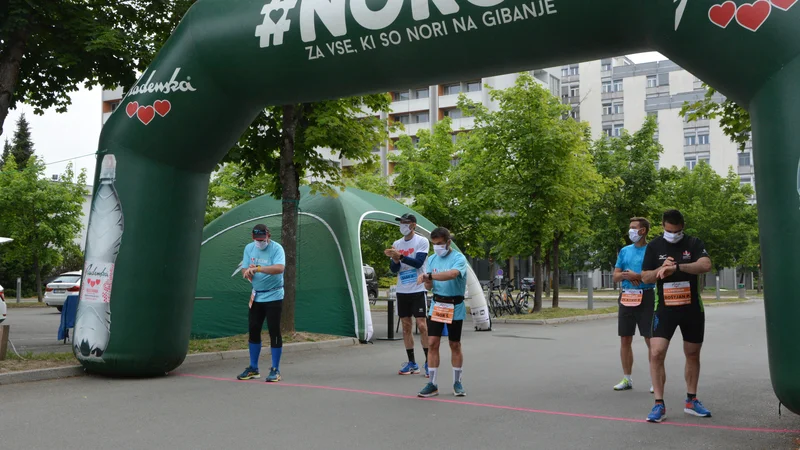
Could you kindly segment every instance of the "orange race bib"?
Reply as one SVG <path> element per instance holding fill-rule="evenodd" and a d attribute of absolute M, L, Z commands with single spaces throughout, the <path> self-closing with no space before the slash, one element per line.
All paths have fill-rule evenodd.
<path fill-rule="evenodd" d="M 621 305 L 629 307 L 636 307 L 640 305 L 642 301 L 643 295 L 643 290 L 623 290 L 621 298 Z"/>
<path fill-rule="evenodd" d="M 433 311 L 432 310 L 431 320 L 437 322 L 447 324 L 451 324 L 453 320 L 454 312 L 454 305 L 450 304 L 446 304 L 434 302 Z"/>
<path fill-rule="evenodd" d="M 681 282 L 663 283 L 663 295 L 666 306 L 679 306 L 691 304 L 692 299 L 690 282 L 686 281 L 687 282 Z"/>

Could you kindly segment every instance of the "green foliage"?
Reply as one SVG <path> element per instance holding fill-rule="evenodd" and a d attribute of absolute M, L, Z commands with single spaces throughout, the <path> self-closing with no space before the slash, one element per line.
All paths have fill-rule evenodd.
<path fill-rule="evenodd" d="M 749 112 L 730 99 L 720 100 L 715 89 L 703 83 L 706 93 L 702 100 L 692 103 L 685 102 L 680 111 L 682 117 L 686 116 L 689 121 L 695 121 L 703 118 L 718 119 L 724 134 L 737 144 L 740 151 L 744 151 L 746 143 L 751 139 L 752 127 Z"/>
<path fill-rule="evenodd" d="M 212 175 L 208 193 L 205 220 L 206 225 L 227 211 L 254 198 L 274 192 L 277 181 L 274 175 L 266 173 L 255 173 L 245 176 L 241 165 L 236 163 L 227 163 Z"/>
<path fill-rule="evenodd" d="M 397 282 L 397 277 L 386 276 L 384 277 L 380 277 L 378 281 L 379 285 L 379 288 L 384 289 L 388 289 L 392 286 L 393 286 L 397 285 L 398 281 Z"/>
<path fill-rule="evenodd" d="M 38 114 L 51 107 L 56 107 L 59 112 L 64 112 L 70 103 L 69 95 L 78 89 L 81 84 L 130 87 L 135 81 L 135 71 L 143 72 L 185 13 L 195 0 L 130 0 L 122 1 L 92 0 L 73 1 L 7 0 L 6 5 L 0 8 L 0 80 L 17 81 L 12 85 L 0 85 L 0 135 L 8 109 L 21 102 L 31 105 Z"/>
<path fill-rule="evenodd" d="M 19 171 L 24 169 L 29 159 L 34 153 L 33 143 L 31 137 L 30 126 L 23 113 L 17 121 L 17 126 L 11 145 L 6 139 L 0 166 L 1 168 L 5 161 L 13 158 Z"/>
<path fill-rule="evenodd" d="M 75 250 L 74 241 L 81 229 L 82 204 L 86 195 L 86 174 L 84 170 L 77 176 L 69 164 L 60 182 L 52 182 L 44 178 L 45 165 L 33 155 L 23 170 L 18 170 L 14 158 L 8 160 L 0 172 L 0 212 L 0 235 L 14 239 L 12 243 L 6 244 L 0 248 L 2 265 L 0 269 L 0 283 L 9 286 L 15 285 L 14 279 L 19 276 L 23 277 L 24 291 L 35 286 L 41 302 L 41 277 L 46 271 L 65 263 L 64 252 L 68 255 Z M 74 260 L 74 255 L 69 258 Z"/>

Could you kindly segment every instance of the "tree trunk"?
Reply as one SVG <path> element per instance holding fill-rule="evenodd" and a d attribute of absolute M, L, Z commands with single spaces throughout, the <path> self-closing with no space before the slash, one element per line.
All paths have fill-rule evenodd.
<path fill-rule="evenodd" d="M 552 308 L 559 308 L 559 285 L 558 281 L 560 276 L 559 265 L 559 253 L 560 233 L 555 233 L 554 237 L 552 254 L 553 258 L 553 279 L 556 280 L 555 284 L 553 288 Z"/>
<path fill-rule="evenodd" d="M 549 276 L 551 272 L 552 268 L 551 263 L 551 249 L 548 248 L 545 253 L 544 262 L 544 278 L 543 282 L 546 283 L 544 286 L 546 296 L 549 297 L 551 296 L 551 285 Z"/>
<path fill-rule="evenodd" d="M 286 260 L 284 275 L 284 296 L 281 323 L 281 333 L 285 335 L 295 333 L 295 319 L 297 260 L 297 242 L 299 190 L 299 175 L 293 160 L 294 152 L 295 133 L 298 121 L 303 111 L 294 105 L 284 105 L 283 110 L 283 145 L 281 150 L 280 177 L 282 188 L 282 221 L 281 238 Z"/>
<path fill-rule="evenodd" d="M 3 135 L 3 126 L 13 99 L 13 96 L 18 80 L 21 62 L 26 48 L 29 31 L 25 29 L 21 29 L 12 33 L 9 40 L 5 44 L 7 49 L 0 57 L 0 135 Z"/>
<path fill-rule="evenodd" d="M 539 312 L 542 308 L 542 282 L 543 278 L 542 274 L 541 253 L 541 243 L 537 243 L 535 248 L 534 257 L 534 276 L 535 282 L 534 303 L 533 312 Z"/>
<path fill-rule="evenodd" d="M 42 285 L 41 272 L 41 268 L 39 260 L 39 255 L 37 251 L 34 255 L 34 267 L 36 286 L 36 290 L 39 304 L 43 302 Z"/>

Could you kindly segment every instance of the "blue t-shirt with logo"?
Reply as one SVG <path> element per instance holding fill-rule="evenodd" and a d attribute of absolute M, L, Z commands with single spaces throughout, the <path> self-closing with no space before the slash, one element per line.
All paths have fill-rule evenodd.
<path fill-rule="evenodd" d="M 461 296 L 465 296 L 467 281 L 467 261 L 464 255 L 453 249 L 449 254 L 444 257 L 440 257 L 435 254 L 428 259 L 428 271 L 431 273 L 439 273 L 451 270 L 458 270 L 459 274 L 455 279 L 446 281 L 433 281 L 433 291 L 434 295 L 440 295 L 446 297 Z M 466 305 L 464 301 L 462 303 L 454 306 L 453 320 L 465 320 L 466 316 Z M 432 314 L 433 302 L 431 302 L 431 306 L 428 313 L 429 317 Z"/>
<path fill-rule="evenodd" d="M 263 250 L 259 250 L 253 241 L 245 247 L 242 262 L 242 271 L 248 268 L 252 265 L 259 266 L 269 266 L 277 264 L 285 265 L 285 255 L 284 250 L 281 245 L 274 241 L 270 241 L 269 245 Z M 255 302 L 266 302 L 282 300 L 284 296 L 283 281 L 283 273 L 273 275 L 262 273 L 257 273 L 253 275 L 252 284 L 253 290 L 256 291 Z"/>
<path fill-rule="evenodd" d="M 629 270 L 633 272 L 641 274 L 644 257 L 647 246 L 636 247 L 636 246 L 632 244 L 622 248 L 619 254 L 615 267 L 620 269 L 623 271 Z M 622 285 L 623 289 L 637 289 L 646 290 L 655 288 L 655 284 L 648 284 L 640 283 L 639 286 L 635 286 L 628 280 L 623 280 Z"/>

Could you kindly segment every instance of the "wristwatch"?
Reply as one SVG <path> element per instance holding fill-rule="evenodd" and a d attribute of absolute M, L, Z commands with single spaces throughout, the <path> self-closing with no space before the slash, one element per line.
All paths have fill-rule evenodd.
<path fill-rule="evenodd" d="M 676 264 L 676 272 L 680 272 L 681 271 L 680 268 L 680 264 Z"/>
<path fill-rule="evenodd" d="M 427 278 L 429 281 L 433 281 L 432 276 L 432 272 L 431 274 L 430 272 L 426 274 Z"/>

